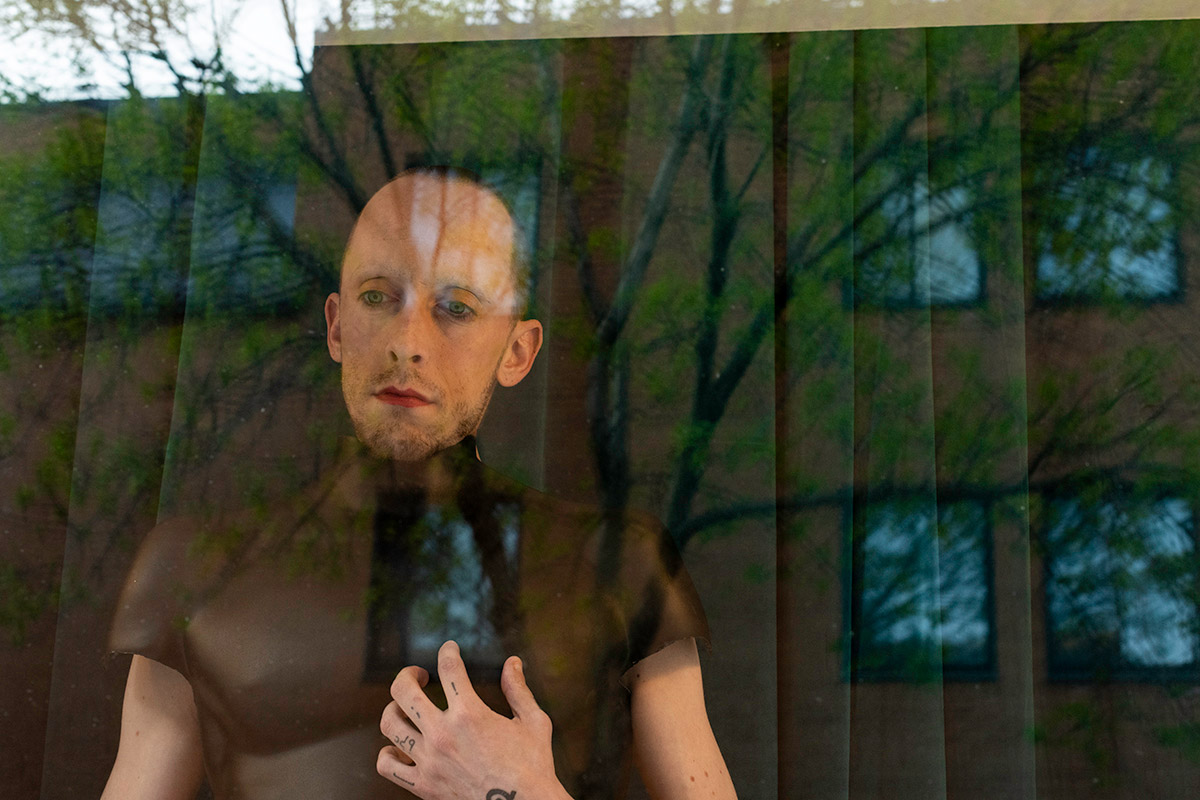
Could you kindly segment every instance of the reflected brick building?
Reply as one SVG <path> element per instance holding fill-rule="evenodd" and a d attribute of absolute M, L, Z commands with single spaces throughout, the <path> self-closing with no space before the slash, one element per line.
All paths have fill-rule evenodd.
<path fill-rule="evenodd" d="M 48 712 L 47 764 L 73 753 L 78 767 L 22 772 L 21 797 L 96 792 L 114 753 L 123 664 L 97 666 L 109 607 L 132 546 L 170 504 L 278 494 L 321 469 L 323 447 L 346 426 L 323 354 L 317 307 L 360 203 L 392 173 L 414 163 L 463 163 L 500 185 L 517 208 L 534 251 L 535 308 L 550 334 L 538 371 L 490 416 L 481 444 L 486 460 L 558 496 L 652 509 L 675 533 L 713 622 L 715 651 L 705 664 L 710 715 L 742 797 L 1185 798 L 1197 782 L 1197 677 L 1200 655 L 1195 517 L 1200 473 L 1193 224 L 1200 149 L 1193 76 L 1200 59 L 1190 27 L 1137 26 L 1018 28 L 318 48 L 309 95 L 265 98 L 215 96 L 168 122 L 199 141 L 187 157 L 150 163 L 148 189 L 106 161 L 130 156 L 108 141 L 104 173 L 133 183 L 93 182 L 102 219 L 115 195 L 167 197 L 135 230 L 158 230 L 163 248 L 100 231 L 95 244 L 113 266 L 139 259 L 170 288 L 124 316 L 94 300 L 58 354 L 78 387 L 36 413 L 8 394 L 31 448 L 0 460 L 17 486 L 33 485 L 57 424 L 84 432 L 65 448 L 76 476 L 115 471 L 104 443 L 123 442 L 133 484 L 116 534 L 106 494 L 77 491 L 63 510 L 45 492 L 3 508 L 23 531 L 39 513 L 53 522 L 54 534 L 14 540 L 85 571 L 91 605 L 61 603 L 56 650 L 53 611 L 40 612 L 15 663 Z M 13 114 L 7 153 L 37 153 L 41 137 L 77 110 Z M 11 346 L 12 375 L 34 373 L 41 351 Z M 136 125 L 108 108 L 108 126 L 136 140 Z M 43 741 L 31 735 L 23 759 L 39 764 Z M 82 707 L 92 723 L 78 731 L 67 719 Z M 68 528 L 85 533 L 62 553 Z M 159 250 L 188 255 L 158 264 Z"/>

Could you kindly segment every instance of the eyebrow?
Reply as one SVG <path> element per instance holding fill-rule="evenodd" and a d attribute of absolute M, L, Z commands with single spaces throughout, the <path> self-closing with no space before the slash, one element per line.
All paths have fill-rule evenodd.
<path fill-rule="evenodd" d="M 453 290 L 460 290 L 473 295 L 481 302 L 490 305 L 491 301 L 486 294 L 476 288 L 458 283 L 449 283 L 440 287 L 444 290 L 448 289 Z"/>
<path fill-rule="evenodd" d="M 452 290 L 459 290 L 467 292 L 473 295 L 481 302 L 489 305 L 493 304 L 491 298 L 483 291 L 473 286 L 467 284 L 451 281 L 436 287 L 439 291 Z M 382 274 L 377 274 L 364 278 L 359 281 L 359 287 L 376 280 L 381 280 L 388 283 L 393 283 L 393 278 Z"/>
<path fill-rule="evenodd" d="M 360 288 L 368 283 L 378 280 L 391 283 L 390 279 L 383 275 L 373 275 L 359 280 L 358 285 Z"/>

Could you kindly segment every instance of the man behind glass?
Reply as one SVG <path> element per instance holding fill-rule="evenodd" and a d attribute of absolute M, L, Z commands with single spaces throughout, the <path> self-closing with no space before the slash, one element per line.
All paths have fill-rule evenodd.
<path fill-rule="evenodd" d="M 632 729 L 632 754 L 652 798 L 734 797 L 734 791 L 706 715 L 695 639 L 708 633 L 690 582 L 656 522 L 632 514 L 625 518 L 619 557 L 605 560 L 604 515 L 524 488 L 478 464 L 473 441 L 496 385 L 515 386 L 529 373 L 542 343 L 542 324 L 524 317 L 526 280 L 514 223 L 502 200 L 476 180 L 452 171 L 421 169 L 404 173 L 380 190 L 365 207 L 347 244 L 338 291 L 325 301 L 329 352 L 342 366 L 343 393 L 359 443 L 299 513 L 263 523 L 236 553 L 196 558 L 196 540 L 245 523 L 167 521 L 147 537 L 127 583 L 113 631 L 113 648 L 134 653 L 125 695 L 119 750 L 105 798 L 192 798 L 205 773 L 216 797 L 382 797 L 461 798 L 468 800 L 620 796 L 629 759 L 620 718 Z M 446 530 L 473 546 L 490 595 L 481 616 L 501 649 L 526 656 L 504 658 L 497 686 L 473 666 L 478 688 L 472 686 L 459 644 L 448 640 L 437 652 L 435 685 L 424 667 L 401 668 L 387 691 L 367 681 L 382 619 L 399 618 L 411 646 L 398 648 L 411 663 L 413 607 L 429 598 L 418 585 L 419 550 Z M 277 530 L 347 537 L 346 561 L 333 580 L 296 576 L 280 566 Z M 391 741 L 374 760 L 379 777 L 365 775 L 379 730 Z M 543 711 L 526 684 L 526 667 L 549 713 Z M 508 704 L 512 717 L 491 710 Z"/>

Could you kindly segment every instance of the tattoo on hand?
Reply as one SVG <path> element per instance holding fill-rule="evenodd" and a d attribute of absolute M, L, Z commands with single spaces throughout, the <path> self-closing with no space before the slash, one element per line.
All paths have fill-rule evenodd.
<path fill-rule="evenodd" d="M 406 785 L 411 787 L 415 787 L 415 783 L 411 781 L 404 779 L 394 772 L 392 772 L 392 777 L 398 781 Z"/>
<path fill-rule="evenodd" d="M 396 735 L 393 740 L 397 747 L 407 750 L 410 754 L 414 751 L 416 742 L 414 738 L 410 737 L 402 738 Z"/>
<path fill-rule="evenodd" d="M 421 717 L 420 713 L 415 711 L 415 707 L 414 706 L 410 706 L 410 710 L 414 711 L 415 714 L 417 719 L 420 719 Z"/>
<path fill-rule="evenodd" d="M 509 792 L 506 792 L 498 788 L 493 788 L 488 793 L 485 800 L 514 800 L 516 796 L 516 791 L 515 789 Z"/>
<path fill-rule="evenodd" d="M 455 695 L 458 696 L 458 692 L 454 682 L 452 680 L 451 684 L 452 690 L 453 690 Z"/>

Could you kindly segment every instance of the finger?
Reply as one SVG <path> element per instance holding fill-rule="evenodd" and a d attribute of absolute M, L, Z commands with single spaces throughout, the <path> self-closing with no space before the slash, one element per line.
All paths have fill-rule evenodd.
<path fill-rule="evenodd" d="M 398 785 L 415 793 L 417 789 L 418 772 L 416 767 L 401 760 L 401 753 L 393 746 L 388 746 L 381 749 L 377 757 L 377 771 L 380 775 Z"/>
<path fill-rule="evenodd" d="M 438 677 L 447 698 L 448 704 L 452 706 L 458 703 L 481 702 L 478 697 L 470 681 L 457 643 L 451 640 L 444 643 L 439 650 L 438 659 Z"/>
<path fill-rule="evenodd" d="M 429 678 L 428 673 L 422 667 L 408 666 L 400 671 L 391 686 L 391 695 L 401 711 L 419 731 L 424 721 L 441 712 L 428 697 L 422 688 L 427 685 Z"/>
<path fill-rule="evenodd" d="M 515 718 L 526 722 L 541 724 L 549 723 L 549 719 L 535 699 L 525 680 L 522 660 L 514 655 L 505 662 L 501 676 L 501 688 Z"/>
<path fill-rule="evenodd" d="M 413 763 L 413 755 L 422 738 L 420 732 L 413 725 L 407 716 L 401 710 L 394 700 L 385 709 L 381 717 L 380 726 L 381 733 L 398 749 L 405 763 Z"/>
<path fill-rule="evenodd" d="M 403 750 L 395 746 L 391 746 L 394 755 L 403 764 L 411 766 L 415 766 L 415 761 L 412 756 L 407 753 Z"/>
<path fill-rule="evenodd" d="M 429 683 L 429 673 L 422 667 L 414 665 L 409 665 L 402 669 L 397 675 L 393 682 L 393 687 L 402 680 L 406 683 L 411 683 L 422 689 Z"/>

